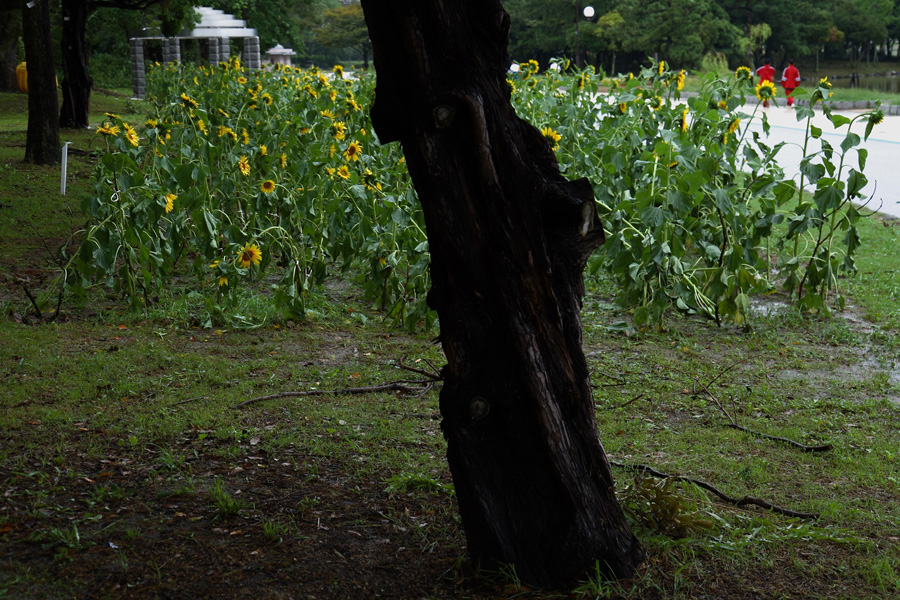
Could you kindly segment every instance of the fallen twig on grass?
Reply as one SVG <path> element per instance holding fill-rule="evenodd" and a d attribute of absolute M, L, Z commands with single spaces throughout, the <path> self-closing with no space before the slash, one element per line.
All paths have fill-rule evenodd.
<path fill-rule="evenodd" d="M 610 410 L 622 408 L 626 407 L 640 399 L 644 397 L 644 393 L 642 393 L 621 404 L 613 406 L 605 407 L 601 407 L 606 410 Z"/>
<path fill-rule="evenodd" d="M 442 377 L 438 369 L 437 369 L 426 359 L 423 360 L 433 369 L 429 371 L 410 366 L 405 364 L 404 361 L 408 354 L 404 354 L 400 358 L 398 362 L 399 367 L 403 369 L 423 375 L 434 381 L 442 381 Z"/>
<path fill-rule="evenodd" d="M 644 472 L 658 478 L 689 482 L 718 496 L 721 500 L 737 506 L 754 505 L 786 516 L 804 519 L 817 519 L 821 516 L 817 513 L 808 513 L 796 511 L 778 506 L 761 499 L 749 496 L 741 498 L 736 498 L 729 496 L 707 482 L 683 476 L 663 473 L 643 464 L 628 465 L 613 461 L 609 461 L 612 466 L 628 470 Z"/>
<path fill-rule="evenodd" d="M 358 387 L 333 390 L 311 390 L 305 391 L 283 392 L 250 399 L 231 406 L 234 410 L 255 403 L 280 398 L 332 395 L 353 395 L 391 391 L 397 391 L 401 393 L 421 395 L 433 388 L 433 381 L 396 381 L 380 385 L 365 387 Z"/>
<path fill-rule="evenodd" d="M 814 446 L 810 446 L 802 444 L 790 439 L 771 435 L 752 430 L 732 423 L 724 425 L 725 426 L 768 439 L 782 442 L 807 452 L 818 452 L 829 451 L 834 447 L 830 444 L 827 444 Z"/>

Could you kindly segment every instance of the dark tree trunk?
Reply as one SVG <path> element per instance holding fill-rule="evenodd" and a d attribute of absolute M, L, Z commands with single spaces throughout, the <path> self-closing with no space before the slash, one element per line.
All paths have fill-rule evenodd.
<path fill-rule="evenodd" d="M 17 64 L 17 46 L 21 30 L 20 10 L 0 10 L 0 92 L 16 92 L 17 88 L 15 71 Z"/>
<path fill-rule="evenodd" d="M 89 9 L 87 0 L 61 0 L 63 22 L 61 44 L 62 51 L 63 79 L 62 85 L 63 101 L 58 124 L 63 128 L 87 128 L 89 124 L 89 110 L 92 80 L 88 72 L 85 33 Z"/>
<path fill-rule="evenodd" d="M 49 0 L 35 0 L 32 8 L 24 7 L 22 12 L 23 36 L 28 72 L 27 78 L 29 91 L 28 106 L 28 125 L 27 129 L 25 161 L 40 164 L 54 164 L 58 162 L 60 149 L 57 116 L 58 104 L 57 100 L 56 79 L 51 38 Z"/>
<path fill-rule="evenodd" d="M 547 587 L 568 586 L 596 562 L 613 577 L 630 577 L 644 555 L 616 500 L 611 471 L 597 433 L 589 375 L 583 351 L 580 315 L 585 260 L 603 241 L 602 226 L 595 211 L 592 187 L 586 179 L 569 182 L 560 175 L 553 152 L 538 130 L 515 115 L 506 78 L 509 19 L 498 0 L 363 0 L 378 79 L 372 122 L 381 142 L 401 141 L 411 175 L 423 207 L 432 259 L 429 303 L 439 313 L 443 346 L 448 360 L 440 403 L 449 461 L 471 557 L 484 568 L 511 563 L 524 581 Z"/>

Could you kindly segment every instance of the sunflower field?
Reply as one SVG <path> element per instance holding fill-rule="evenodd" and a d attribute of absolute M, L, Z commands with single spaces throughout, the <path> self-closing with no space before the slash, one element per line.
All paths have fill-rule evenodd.
<path fill-rule="evenodd" d="M 78 293 L 98 284 L 108 284 L 137 307 L 151 305 L 173 277 L 193 276 L 192 289 L 223 314 L 236 294 L 252 282 L 267 284 L 286 318 L 303 318 L 309 290 L 335 272 L 351 274 L 376 306 L 407 327 L 431 326 L 436 316 L 426 308 L 429 255 L 422 214 L 398 144 L 380 145 L 367 117 L 374 90 L 374 74 L 346 78 L 338 65 L 330 72 L 281 66 L 271 70 L 248 70 L 234 59 L 216 66 L 158 65 L 148 73 L 148 97 L 155 111 L 136 127 L 111 114 L 97 132 L 107 146 L 97 170 L 95 191 L 83 207 L 92 219 L 81 235 L 81 249 L 68 261 L 63 276 L 66 289 Z M 633 309 L 636 325 L 660 323 L 670 307 L 716 319 L 743 322 L 749 307 L 749 295 L 783 285 L 807 310 L 826 311 L 829 293 L 839 301 L 838 274 L 854 270 L 852 255 L 859 243 L 854 202 L 864 184 L 864 150 L 856 166 L 844 165 L 843 155 L 861 141 L 848 120 L 834 116 L 835 125 L 847 125 L 847 138 L 839 150 L 826 145 L 807 153 L 800 181 L 785 179 L 775 160 L 779 147 L 768 147 L 763 137 L 747 135 L 747 125 L 770 90 L 753 87 L 749 69 L 741 68 L 731 77 L 706 76 L 699 94 L 681 100 L 685 74 L 658 63 L 635 76 L 609 78 L 560 63 L 540 74 L 535 63 L 525 63 L 509 81 L 511 98 L 520 116 L 538 127 L 556 153 L 565 177 L 591 179 L 608 239 L 590 263 L 590 273 L 614 278 L 622 304 Z M 815 104 L 827 96 L 830 85 L 824 80 L 811 92 L 795 91 Z M 869 123 L 865 135 L 879 118 L 878 110 L 860 117 Z M 801 195 L 799 189 L 812 185 L 815 192 Z M 822 135 L 811 127 L 808 142 Z"/>

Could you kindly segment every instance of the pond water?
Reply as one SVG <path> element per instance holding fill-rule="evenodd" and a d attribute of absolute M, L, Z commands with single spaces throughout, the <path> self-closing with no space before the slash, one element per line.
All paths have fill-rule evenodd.
<path fill-rule="evenodd" d="M 859 88 L 882 92 L 895 93 L 900 93 L 900 76 L 896 73 L 879 76 L 861 76 L 859 82 Z M 835 88 L 849 88 L 851 79 L 849 77 L 840 79 L 829 78 Z"/>

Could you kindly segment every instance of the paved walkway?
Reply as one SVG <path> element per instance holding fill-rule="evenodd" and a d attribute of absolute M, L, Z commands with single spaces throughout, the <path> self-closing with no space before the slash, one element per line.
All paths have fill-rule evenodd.
<path fill-rule="evenodd" d="M 867 141 L 862 141 L 859 147 L 868 149 L 868 157 L 864 172 L 869 182 L 862 192 L 869 198 L 867 208 L 900 218 L 900 115 L 886 115 L 882 123 L 876 125 Z M 792 177 L 799 182 L 799 164 L 801 159 L 806 125 L 806 120 L 797 122 L 795 109 L 782 106 L 771 106 L 765 110 L 770 126 L 767 146 L 783 141 L 787 144 L 778 154 L 778 161 L 785 172 L 785 177 Z M 836 130 L 821 111 L 817 111 L 812 123 L 823 130 L 822 137 L 838 150 L 847 132 L 847 125 Z M 832 112 L 852 119 L 866 112 L 862 110 L 836 110 Z M 865 131 L 866 121 L 861 118 L 853 126 L 852 131 L 862 138 Z M 844 162 L 858 169 L 858 155 L 856 150 L 851 150 Z M 762 131 L 761 120 L 757 117 L 751 125 L 751 131 Z M 810 140 L 810 149 L 816 152 L 821 148 L 818 140 Z M 745 112 L 751 112 L 751 107 L 747 106 Z"/>

